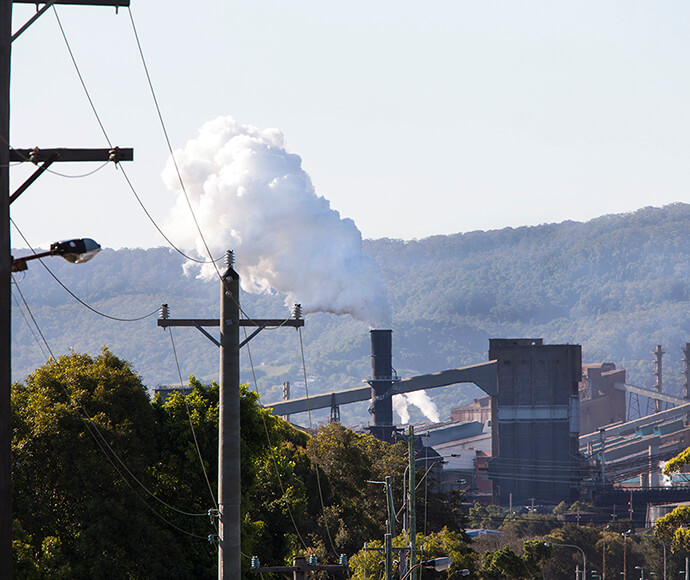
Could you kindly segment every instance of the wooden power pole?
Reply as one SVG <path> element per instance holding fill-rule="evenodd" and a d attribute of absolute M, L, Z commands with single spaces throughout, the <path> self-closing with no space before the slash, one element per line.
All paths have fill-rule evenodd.
<path fill-rule="evenodd" d="M 167 305 L 163 305 L 158 323 L 160 327 L 179 326 L 194 326 L 220 349 L 220 374 L 218 465 L 218 580 L 233 580 L 241 578 L 241 500 L 240 413 L 240 349 L 262 330 L 269 327 L 300 327 L 304 325 L 299 306 L 295 308 L 294 317 L 286 320 L 272 319 L 240 319 L 239 276 L 233 268 L 233 253 L 228 251 L 226 259 L 226 270 L 221 276 L 220 319 L 169 319 Z M 240 343 L 239 327 L 254 327 L 253 332 Z M 220 327 L 220 341 L 216 339 L 201 327 Z"/>
<path fill-rule="evenodd" d="M 10 413 L 11 371 L 11 268 L 10 217 L 9 206 L 40 174 L 40 169 L 18 190 L 10 197 L 9 163 L 11 159 L 10 144 L 10 90 L 11 44 L 37 18 L 51 5 L 63 4 L 97 6 L 130 6 L 128 0 L 5 0 L 0 0 L 0 578 L 12 578 L 12 519 L 11 496 L 11 436 Z M 12 36 L 12 3 L 44 5 L 32 18 Z M 65 161 L 96 161 L 95 157 L 105 161 L 112 160 L 110 150 L 98 150 L 94 155 L 85 153 L 85 158 L 79 158 L 78 154 L 61 159 Z M 42 159 L 43 166 L 59 159 L 59 154 L 50 160 Z M 17 160 L 25 161 L 30 160 L 28 155 Z M 120 157 L 118 161 L 127 159 Z"/>

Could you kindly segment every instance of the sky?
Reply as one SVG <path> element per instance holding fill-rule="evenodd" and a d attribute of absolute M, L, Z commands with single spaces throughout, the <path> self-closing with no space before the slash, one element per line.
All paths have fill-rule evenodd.
<path fill-rule="evenodd" d="M 345 218 L 352 218 L 365 238 L 418 239 L 435 235 L 592 218 L 690 199 L 688 192 L 690 141 L 690 5 L 686 2 L 591 1 L 573 2 L 431 0 L 427 2 L 393 1 L 330 3 L 314 0 L 230 2 L 223 0 L 149 2 L 132 0 L 131 10 L 172 147 L 179 150 L 196 137 L 203 123 L 228 115 L 242 124 L 281 130 L 290 153 L 298 154 L 317 191 Z M 111 144 L 134 148 L 135 160 L 124 169 L 151 218 L 166 232 L 176 197 L 160 179 L 169 154 L 138 52 L 128 9 L 61 5 L 56 8 L 83 79 Z M 87 177 L 99 164 L 62 164 L 50 168 L 73 177 L 45 174 L 10 206 L 13 220 L 32 246 L 44 246 L 57 239 L 92 237 L 108 248 L 165 246 L 119 170 L 110 165 Z M 52 9 L 47 12 L 12 44 L 11 143 L 13 147 L 108 147 L 76 73 Z M 11 169 L 12 190 L 19 186 L 34 168 L 24 163 Z M 34 13 L 33 5 L 14 5 L 14 30 Z M 12 231 L 12 247 L 26 247 L 16 230 Z"/>

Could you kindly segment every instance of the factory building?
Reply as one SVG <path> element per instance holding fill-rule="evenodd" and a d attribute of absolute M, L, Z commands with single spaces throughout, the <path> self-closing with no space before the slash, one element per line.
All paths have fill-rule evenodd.
<path fill-rule="evenodd" d="M 489 476 L 493 484 L 494 500 L 502 506 L 512 502 L 525 502 L 534 498 L 540 503 L 557 503 L 563 500 L 575 499 L 580 478 L 579 433 L 579 408 L 578 385 L 582 374 L 580 345 L 544 345 L 542 339 L 490 339 L 489 359 L 497 361 L 497 393 L 492 398 L 492 456 L 489 462 Z"/>
<path fill-rule="evenodd" d="M 626 392 L 615 385 L 626 383 L 626 369 L 617 370 L 615 363 L 605 362 L 607 363 L 589 364 L 583 365 L 583 373 L 582 380 L 579 385 L 580 411 L 580 434 L 585 435 L 599 430 L 603 426 L 626 421 Z"/>

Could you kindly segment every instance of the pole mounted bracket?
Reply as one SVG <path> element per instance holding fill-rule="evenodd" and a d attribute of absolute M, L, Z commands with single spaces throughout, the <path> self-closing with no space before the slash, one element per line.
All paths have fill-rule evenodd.
<path fill-rule="evenodd" d="M 42 164 L 9 198 L 10 205 L 47 170 L 53 162 L 112 162 L 117 164 L 121 161 L 133 161 L 133 149 L 115 147 L 111 149 L 68 149 L 64 148 L 52 149 L 40 149 L 36 147 L 32 149 L 10 149 L 10 162 L 30 162 L 36 165 Z"/>
<path fill-rule="evenodd" d="M 282 327 L 291 327 L 296 328 L 304 326 L 304 320 L 291 318 L 289 319 L 243 319 L 239 320 L 239 327 L 255 327 L 255 329 L 245 340 L 240 343 L 240 348 L 245 345 L 263 329 L 271 327 L 277 328 Z M 220 347 L 220 342 L 202 327 L 220 327 L 220 319 L 181 319 L 159 318 L 156 325 L 163 328 L 172 327 L 195 327 L 218 347 Z"/>

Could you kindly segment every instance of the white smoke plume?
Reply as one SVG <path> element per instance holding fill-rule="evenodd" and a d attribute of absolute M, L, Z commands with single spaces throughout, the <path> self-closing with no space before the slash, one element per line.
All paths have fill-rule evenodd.
<path fill-rule="evenodd" d="M 402 424 L 408 424 L 410 416 L 408 409 L 408 403 L 416 406 L 430 422 L 439 422 L 440 420 L 438 409 L 434 402 L 430 399 L 426 391 L 414 391 L 406 394 L 394 395 L 392 401 L 393 405 L 393 409 L 400 416 Z"/>
<path fill-rule="evenodd" d="M 392 399 L 392 403 L 393 411 L 397 413 L 400 417 L 401 424 L 408 424 L 410 417 L 408 409 L 408 405 L 407 400 L 404 394 L 398 395 L 393 395 Z"/>
<path fill-rule="evenodd" d="M 282 133 L 276 129 L 262 129 L 237 123 L 232 117 L 220 117 L 203 125 L 196 139 L 190 140 L 183 149 L 175 152 L 175 158 L 200 227 L 214 257 L 223 254 L 227 249 L 234 250 L 243 289 L 250 292 L 276 291 L 287 294 L 286 305 L 301 303 L 304 312 L 325 312 L 347 314 L 376 328 L 390 327 L 392 312 L 379 266 L 374 259 L 363 253 L 361 233 L 351 219 L 342 218 L 326 199 L 317 194 L 309 176 L 301 167 L 301 157 L 287 151 Z M 177 201 L 169 216 L 168 226 L 183 247 L 196 249 L 200 256 L 206 256 L 205 248 L 192 221 L 173 162 L 169 160 L 162 175 L 165 185 L 177 194 Z M 216 271 L 208 264 L 201 267 L 200 276 L 212 276 Z M 186 265 L 186 270 L 195 268 L 191 262 Z"/>

